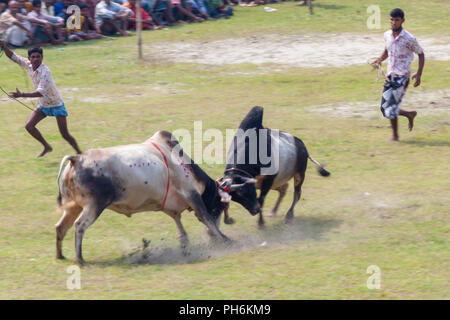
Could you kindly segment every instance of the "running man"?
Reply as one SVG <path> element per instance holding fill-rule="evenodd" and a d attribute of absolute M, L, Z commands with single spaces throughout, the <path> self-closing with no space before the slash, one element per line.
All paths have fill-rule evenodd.
<path fill-rule="evenodd" d="M 413 129 L 414 123 L 414 119 L 417 115 L 417 111 L 406 111 L 400 108 L 401 101 L 407 89 L 410 79 L 410 65 L 414 58 L 414 53 L 418 54 L 419 60 L 418 72 L 411 77 L 414 81 L 414 87 L 420 86 L 421 81 L 421 77 L 425 61 L 423 50 L 414 36 L 401 27 L 405 20 L 404 13 L 401 9 L 396 8 L 391 11 L 390 16 L 390 22 L 392 30 L 389 30 L 384 33 L 385 49 L 381 56 L 371 64 L 380 66 L 382 62 L 389 57 L 387 73 L 382 96 L 381 106 L 381 110 L 384 116 L 390 120 L 393 133 L 392 141 L 399 141 L 398 128 L 398 115 L 408 118 L 409 124 L 409 132 Z"/>
<path fill-rule="evenodd" d="M 52 147 L 47 142 L 35 126 L 47 116 L 52 116 L 56 117 L 59 130 L 62 136 L 75 150 L 79 154 L 81 151 L 78 146 L 76 140 L 69 134 L 67 126 L 66 118 L 68 114 L 66 110 L 61 96 L 55 85 L 49 68 L 42 63 L 43 59 L 43 50 L 38 47 L 33 47 L 28 50 L 28 60 L 16 54 L 9 49 L 5 41 L 0 41 L 0 46 L 4 49 L 6 56 L 24 68 L 28 73 L 31 79 L 35 91 L 31 93 L 26 93 L 20 92 L 16 87 L 16 91 L 9 94 L 12 98 L 39 98 L 39 106 L 31 114 L 25 126 L 30 135 L 40 142 L 44 146 L 44 150 L 37 157 L 42 157 L 47 153 L 52 151 Z"/>

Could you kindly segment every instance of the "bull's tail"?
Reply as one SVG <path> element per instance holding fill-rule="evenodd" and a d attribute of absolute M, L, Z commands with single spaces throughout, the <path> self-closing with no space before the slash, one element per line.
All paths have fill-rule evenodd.
<path fill-rule="evenodd" d="M 61 192 L 60 179 L 63 168 L 64 165 L 67 160 L 70 160 L 72 164 L 73 163 L 79 160 L 79 157 L 77 156 L 70 156 L 66 155 L 62 160 L 60 164 L 60 166 L 57 178 L 58 192 L 58 196 L 57 201 L 59 206 L 62 206 L 62 197 Z"/>
<path fill-rule="evenodd" d="M 318 166 L 318 171 L 321 176 L 326 177 L 330 176 L 330 172 L 329 172 L 326 170 L 325 170 L 323 165 L 313 158 L 311 157 L 313 156 L 308 155 L 308 157 L 312 162 Z"/>

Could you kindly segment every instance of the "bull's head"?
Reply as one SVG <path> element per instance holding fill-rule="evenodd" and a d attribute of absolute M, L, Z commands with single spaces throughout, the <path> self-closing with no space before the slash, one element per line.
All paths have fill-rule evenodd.
<path fill-rule="evenodd" d="M 233 173 L 229 172 L 223 177 L 218 180 L 219 186 L 219 192 L 224 200 L 227 196 L 231 200 L 235 201 L 241 204 L 245 208 L 253 215 L 260 213 L 261 207 L 258 201 L 256 191 L 255 185 L 256 181 L 254 178 L 247 177 L 238 173 Z"/>

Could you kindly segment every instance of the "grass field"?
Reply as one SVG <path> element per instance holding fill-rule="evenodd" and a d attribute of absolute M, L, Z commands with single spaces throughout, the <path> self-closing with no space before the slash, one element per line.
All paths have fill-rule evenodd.
<path fill-rule="evenodd" d="M 74 229 L 69 230 L 64 243 L 65 261 L 55 260 L 55 225 L 61 214 L 56 204 L 57 189 L 56 177 L 62 156 L 74 153 L 60 136 L 53 118 L 45 120 L 38 126 L 55 150 L 43 159 L 34 158 L 42 148 L 23 129 L 29 112 L 18 103 L 1 98 L 0 107 L 0 299 L 418 299 L 449 298 L 449 138 L 449 115 L 450 61 L 427 60 L 421 87 L 410 87 L 407 95 L 429 94 L 444 102 L 443 107 L 434 109 L 434 100 L 424 105 L 405 104 L 403 108 L 419 110 L 414 130 L 408 133 L 406 119 L 400 119 L 400 142 L 391 144 L 389 122 L 380 115 L 368 116 L 352 114 L 352 109 L 370 101 L 378 112 L 382 82 L 375 82 L 375 75 L 365 63 L 346 67 L 288 68 L 278 71 L 275 64 L 251 64 L 209 65 L 190 63 L 176 63 L 146 55 L 143 62 L 137 62 L 136 37 L 93 41 L 45 49 L 45 62 L 50 68 L 69 110 L 69 128 L 83 149 L 142 142 L 159 130 L 193 129 L 193 121 L 202 121 L 203 128 L 234 129 L 252 106 L 264 106 L 264 125 L 291 133 L 302 139 L 313 156 L 326 164 L 332 175 L 326 179 L 319 176 L 310 163 L 301 199 L 296 208 L 293 225 L 284 226 L 283 218 L 292 201 L 292 184 L 276 218 L 266 217 L 266 230 L 257 230 L 257 220 L 235 203 L 229 212 L 237 221 L 235 225 L 221 225 L 222 232 L 242 244 L 240 249 L 210 249 L 204 226 L 189 212 L 184 213 L 183 223 L 197 252 L 187 259 L 179 253 L 176 225 L 166 214 L 154 212 L 136 214 L 131 219 L 107 210 L 85 233 L 83 253 L 88 265 L 81 269 L 82 290 L 67 290 L 67 269 L 74 262 Z M 316 0 L 313 16 L 293 2 L 272 5 L 278 12 L 267 13 L 260 7 L 238 7 L 232 19 L 175 27 L 168 30 L 143 33 L 143 41 L 148 47 L 161 42 L 175 43 L 185 40 L 208 41 L 266 34 L 293 35 L 338 33 L 375 34 L 382 38 L 382 32 L 389 28 L 388 13 L 394 7 L 404 8 L 407 16 L 406 28 L 420 39 L 430 37 L 444 41 L 450 27 L 448 1 L 398 1 Z M 8 91 L 27 88 L 23 71 L 4 56 L 0 60 L 0 85 Z M 154 254 L 149 263 L 135 264 L 129 256 L 142 242 L 142 238 L 150 239 Z M 380 4 L 382 17 L 380 30 L 366 30 L 367 5 Z M 373 264 L 381 269 L 381 290 L 368 290 L 366 269 Z M 331 104 L 350 105 L 348 117 L 322 109 Z M 202 168 L 213 178 L 221 177 L 224 165 L 203 164 Z M 278 193 L 270 192 L 265 205 L 265 213 L 273 206 Z M 25 49 L 15 51 L 25 56 Z"/>

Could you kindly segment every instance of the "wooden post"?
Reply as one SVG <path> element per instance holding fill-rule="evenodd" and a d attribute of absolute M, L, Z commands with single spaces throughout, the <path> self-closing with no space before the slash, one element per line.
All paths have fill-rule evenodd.
<path fill-rule="evenodd" d="M 312 16 L 313 15 L 313 11 L 312 0 L 307 0 L 307 3 L 309 8 L 309 12 Z"/>
<path fill-rule="evenodd" d="M 141 36 L 142 26 L 141 4 L 141 0 L 137 0 L 136 3 L 136 27 L 138 42 L 138 56 L 139 60 L 142 60 L 143 59 L 142 48 L 142 40 Z"/>

